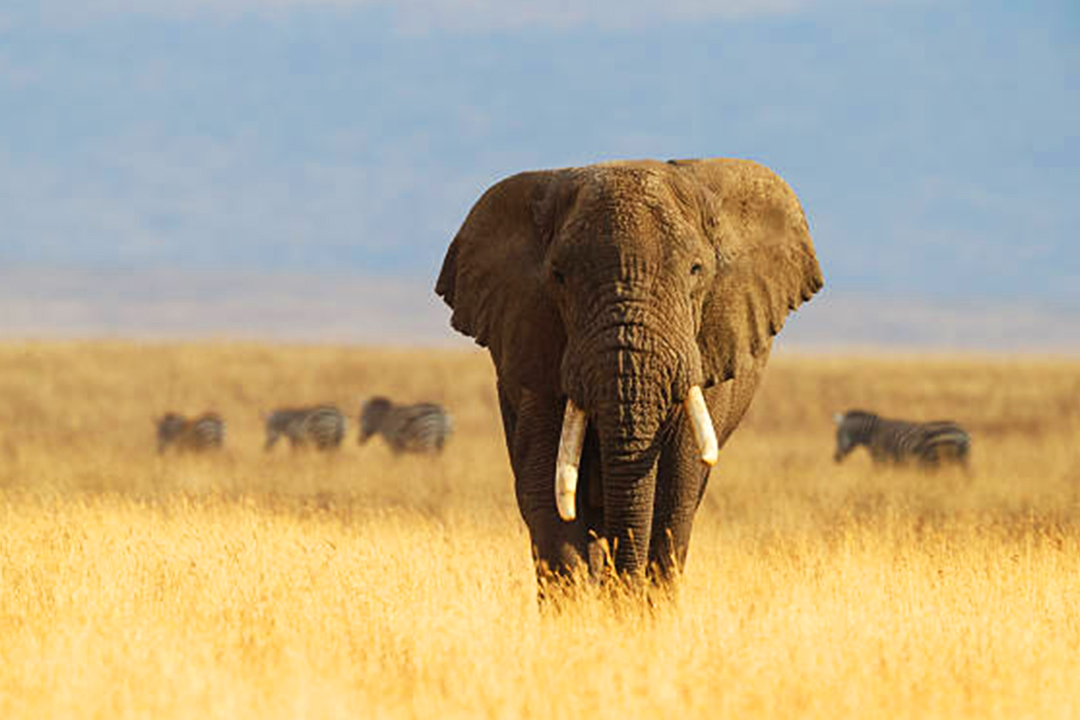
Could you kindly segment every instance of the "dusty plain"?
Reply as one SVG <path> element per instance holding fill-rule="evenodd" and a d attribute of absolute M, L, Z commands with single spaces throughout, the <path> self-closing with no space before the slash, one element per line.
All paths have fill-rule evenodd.
<path fill-rule="evenodd" d="M 240 343 L 12 342 L 0 343 L 0 718 L 363 718 L 1080 717 L 1080 359 L 1073 357 L 779 354 L 748 416 L 722 453 L 697 520 L 681 595 L 672 605 L 636 613 L 591 593 L 558 615 L 538 613 L 526 533 L 516 511 L 488 360 L 481 352 Z M 335 401 L 354 419 L 361 398 L 375 393 L 444 403 L 455 416 L 456 435 L 439 459 L 394 458 L 380 442 L 357 447 L 354 422 L 344 448 L 331 456 L 263 450 L 259 411 L 286 404 Z M 954 418 L 974 436 L 972 473 L 875 470 L 863 451 L 838 467 L 832 461 L 832 413 L 856 407 L 917 419 Z M 219 410 L 228 422 L 227 450 L 212 456 L 157 455 L 152 419 L 166 410 L 194 411 Z"/>

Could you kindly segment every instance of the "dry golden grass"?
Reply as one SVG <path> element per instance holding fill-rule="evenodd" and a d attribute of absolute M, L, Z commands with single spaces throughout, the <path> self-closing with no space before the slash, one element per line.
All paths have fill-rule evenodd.
<path fill-rule="evenodd" d="M 679 602 L 651 613 L 626 611 L 590 595 L 559 616 L 541 616 L 536 607 L 526 536 L 513 501 L 488 361 L 481 353 L 217 344 L 96 343 L 0 344 L 0 717 L 308 718 L 491 717 L 1078 717 L 1080 707 L 1080 361 L 1067 359 L 777 357 L 749 417 L 725 450 L 698 519 Z M 259 410 L 286 403 L 334 400 L 354 415 L 362 394 L 442 401 L 454 412 L 458 433 L 439 462 L 394 458 L 378 443 L 359 449 L 354 438 L 334 457 L 262 451 Z M 973 477 L 873 471 L 864 452 L 838 467 L 831 463 L 833 412 L 856 406 L 922 419 L 950 416 L 970 427 L 974 437 Z M 159 457 L 154 452 L 152 417 L 168 409 L 192 412 L 213 408 L 229 422 L 228 450 L 219 457 Z"/>

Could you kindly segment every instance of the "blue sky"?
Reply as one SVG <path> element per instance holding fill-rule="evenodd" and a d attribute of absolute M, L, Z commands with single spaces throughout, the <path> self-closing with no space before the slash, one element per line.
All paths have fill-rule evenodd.
<path fill-rule="evenodd" d="M 361 0 L 5 0 L 0 18 L 0 264 L 22 267 L 160 268 L 325 272 L 432 280 L 454 231 L 484 187 L 517 170 L 582 164 L 620 157 L 748 156 L 774 168 L 790 182 L 805 203 L 829 288 L 853 293 L 1080 302 L 1080 250 L 1074 219 L 1080 209 L 1080 6 L 1073 0 L 1043 3 L 803 0 L 669 0 L 663 3 L 460 0 L 401 1 Z"/>

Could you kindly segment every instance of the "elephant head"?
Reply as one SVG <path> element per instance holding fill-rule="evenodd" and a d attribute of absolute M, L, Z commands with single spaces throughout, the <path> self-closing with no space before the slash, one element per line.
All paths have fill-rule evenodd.
<path fill-rule="evenodd" d="M 575 488 L 578 460 L 588 423 L 597 435 L 602 533 L 614 549 L 614 567 L 625 574 L 640 571 L 647 564 L 657 484 L 678 479 L 658 476 L 658 458 L 673 442 L 671 427 L 675 418 L 690 419 L 700 462 L 715 463 L 719 444 L 702 391 L 737 378 L 742 369 L 764 360 L 788 313 L 819 289 L 823 282 L 801 205 L 787 184 L 768 169 L 747 161 L 719 159 L 698 161 L 633 161 L 519 174 L 493 185 L 474 206 L 448 250 L 435 290 L 453 310 L 451 325 L 489 349 L 497 372 L 505 422 L 524 392 L 563 403 L 558 414 L 564 418 L 557 458 L 548 468 L 549 500 L 564 522 L 574 522 L 584 505 Z M 513 462 L 514 443 L 506 427 Z M 515 463 L 515 475 L 528 471 Z"/>

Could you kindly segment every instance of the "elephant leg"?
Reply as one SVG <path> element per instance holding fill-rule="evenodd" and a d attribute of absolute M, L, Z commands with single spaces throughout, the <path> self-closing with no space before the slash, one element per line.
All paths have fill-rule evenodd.
<path fill-rule="evenodd" d="M 657 585 L 671 585 L 685 567 L 694 516 L 703 494 L 710 469 L 700 461 L 699 452 L 689 423 L 680 415 L 675 421 L 670 440 L 666 445 L 659 461 L 658 478 L 654 502 L 653 522 L 649 550 L 649 578 Z"/>
<path fill-rule="evenodd" d="M 579 512 L 576 521 L 566 522 L 558 515 L 554 492 L 554 475 L 565 402 L 523 390 L 516 408 L 510 406 L 509 399 L 500 391 L 500 398 L 515 480 L 515 492 L 520 511 L 528 529 L 542 597 L 548 584 L 554 581 L 559 582 L 588 569 L 588 514 L 579 496 Z"/>
<path fill-rule="evenodd" d="M 518 417 L 516 405 L 511 399 L 502 384 L 498 382 L 497 391 L 505 440 L 511 459 L 511 463 L 513 463 L 513 451 Z"/>
<path fill-rule="evenodd" d="M 613 570 L 613 558 L 610 547 L 604 536 L 604 518 L 602 468 L 599 439 L 595 429 L 589 425 L 585 438 L 579 470 L 579 506 L 584 506 L 579 515 L 585 526 L 587 545 L 587 555 L 590 580 L 599 581 L 609 572 Z"/>
<path fill-rule="evenodd" d="M 654 510 L 653 529 L 649 552 L 650 576 L 655 583 L 670 585 L 683 570 L 686 562 L 694 516 L 704 496 L 711 469 L 702 463 L 691 425 L 684 412 L 680 411 L 673 420 L 660 462 Z M 735 425 L 745 412 L 757 381 L 756 376 L 749 379 L 750 387 L 749 391 L 730 381 L 705 389 L 705 399 L 715 426 L 723 428 L 718 437 L 719 447 L 723 447 Z"/>

